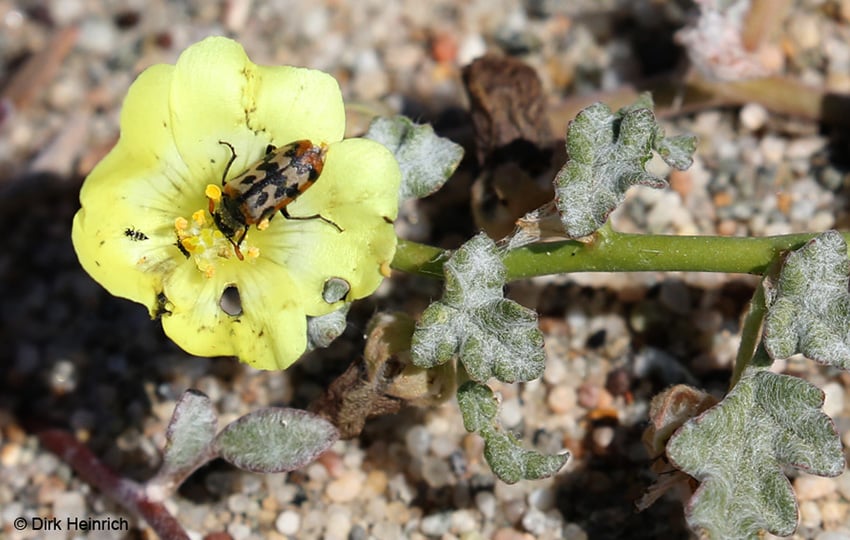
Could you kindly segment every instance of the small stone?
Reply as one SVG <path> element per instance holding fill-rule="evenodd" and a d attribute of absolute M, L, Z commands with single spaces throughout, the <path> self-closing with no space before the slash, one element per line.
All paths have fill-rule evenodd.
<path fill-rule="evenodd" d="M 843 531 L 825 531 L 818 534 L 814 538 L 814 540 L 850 540 L 850 531 Z"/>
<path fill-rule="evenodd" d="M 535 508 L 530 508 L 522 518 L 522 525 L 524 529 L 538 537 L 544 533 L 547 529 L 548 521 L 544 513 Z"/>
<path fill-rule="evenodd" d="M 491 520 L 495 516 L 497 503 L 496 498 L 492 492 L 486 491 L 481 491 L 476 494 L 474 499 L 476 507 L 481 513 L 485 520 Z"/>
<path fill-rule="evenodd" d="M 795 139 L 788 144 L 785 155 L 786 159 L 791 160 L 808 160 L 816 153 L 823 149 L 827 142 L 825 138 L 820 136 L 809 136 Z"/>
<path fill-rule="evenodd" d="M 81 25 L 77 45 L 81 50 L 98 55 L 107 56 L 114 52 L 117 37 L 115 28 L 111 22 L 105 19 L 91 18 L 86 18 Z"/>
<path fill-rule="evenodd" d="M 507 399 L 502 403 L 500 414 L 500 418 L 505 427 L 513 427 L 518 426 L 523 419 L 523 413 L 521 404 L 517 398 L 513 398 Z"/>
<path fill-rule="evenodd" d="M 823 406 L 823 411 L 827 416 L 834 417 L 838 416 L 844 410 L 844 387 L 837 382 L 829 382 L 820 389 L 825 393 L 825 398 Z M 819 231 L 823 229 L 815 229 Z"/>
<path fill-rule="evenodd" d="M 531 492 L 528 497 L 528 502 L 530 506 L 544 512 L 553 509 L 556 503 L 557 495 L 555 491 L 552 487 L 541 487 Z"/>
<path fill-rule="evenodd" d="M 0 465 L 11 468 L 17 466 L 20 460 L 22 453 L 22 445 L 12 442 L 3 445 L 0 449 Z"/>
<path fill-rule="evenodd" d="M 367 475 L 364 487 L 364 491 L 373 495 L 380 495 L 386 492 L 388 484 L 388 479 L 386 473 L 378 469 L 369 471 Z"/>
<path fill-rule="evenodd" d="M 279 514 L 275 522 L 275 526 L 278 532 L 285 535 L 295 535 L 298 531 L 300 527 L 301 521 L 300 515 L 298 513 L 291 510 L 287 510 Z"/>
<path fill-rule="evenodd" d="M 562 537 L 566 540 L 588 540 L 589 538 L 588 534 L 577 524 L 573 523 L 567 523 L 563 528 L 562 533 Z"/>
<path fill-rule="evenodd" d="M 794 490 L 799 501 L 817 500 L 834 492 L 838 487 L 836 481 L 830 478 L 804 474 L 794 480 Z"/>
<path fill-rule="evenodd" d="M 825 500 L 821 505 L 820 510 L 822 517 L 822 522 L 825 528 L 829 529 L 833 529 L 841 524 L 848 523 L 848 510 L 850 510 L 850 505 L 842 501 Z"/>
<path fill-rule="evenodd" d="M 508 500 L 503 505 L 503 517 L 510 523 L 516 523 L 520 521 L 527 511 L 528 507 L 525 501 L 521 499 Z"/>
<path fill-rule="evenodd" d="M 255 500 L 240 493 L 236 493 L 228 497 L 227 502 L 227 506 L 230 511 L 235 514 L 243 514 L 248 513 L 251 508 L 258 506 Z"/>
<path fill-rule="evenodd" d="M 820 44 L 822 31 L 819 22 L 819 18 L 814 15 L 801 13 L 790 18 L 788 32 L 792 38 L 801 49 L 809 49 L 817 47 Z"/>
<path fill-rule="evenodd" d="M 550 392 L 546 398 L 547 405 L 552 412 L 556 414 L 565 414 L 573 410 L 577 403 L 578 397 L 575 389 L 564 385 L 554 387 Z"/>
<path fill-rule="evenodd" d="M 768 112 L 766 108 L 760 104 L 754 103 L 748 103 L 742 107 L 739 113 L 739 119 L 742 126 L 749 131 L 756 131 L 763 128 L 768 118 Z"/>
<path fill-rule="evenodd" d="M 451 516 L 450 529 L 453 534 L 461 534 L 477 530 L 479 528 L 477 519 L 474 513 L 467 509 L 463 509 L 452 512 Z"/>
<path fill-rule="evenodd" d="M 420 531 L 425 535 L 438 537 L 448 533 L 451 523 L 451 516 L 447 513 L 440 513 L 427 516 L 422 519 L 420 523 Z"/>
<path fill-rule="evenodd" d="M 70 517 L 82 516 L 86 516 L 86 506 L 84 497 L 81 493 L 75 492 L 66 492 L 55 496 L 53 503 L 53 514 L 60 520 Z"/>
<path fill-rule="evenodd" d="M 328 540 L 346 540 L 351 529 L 351 517 L 349 513 L 340 509 L 332 512 L 328 518 L 324 538 Z"/>
<path fill-rule="evenodd" d="M 458 445 L 454 438 L 447 435 L 442 435 L 433 438 L 430 445 L 431 451 L 433 455 L 439 458 L 446 459 L 458 448 Z"/>
<path fill-rule="evenodd" d="M 232 540 L 247 540 L 251 533 L 251 528 L 247 524 L 240 522 L 230 522 L 227 526 L 227 530 Z"/>
<path fill-rule="evenodd" d="M 502 528 L 497 530 L 492 537 L 492 540 L 533 540 L 534 537 L 530 534 L 521 532 L 515 529 L 511 528 Z"/>
<path fill-rule="evenodd" d="M 817 503 L 813 501 L 805 501 L 800 504 L 799 513 L 800 511 L 800 524 L 806 527 L 815 528 L 820 527 L 822 520 L 821 512 Z"/>
<path fill-rule="evenodd" d="M 400 524 L 386 520 L 378 520 L 373 526 L 371 530 L 371 536 L 377 540 L 393 540 L 405 537 L 402 531 L 402 528 Z"/>
<path fill-rule="evenodd" d="M 838 476 L 836 479 L 837 489 L 843 498 L 850 501 L 850 469 L 845 468 L 842 475 Z"/>
<path fill-rule="evenodd" d="M 326 490 L 326 494 L 331 501 L 340 503 L 353 501 L 360 493 L 365 481 L 365 475 L 362 471 L 356 470 L 347 470 L 336 479 L 329 483 Z"/>
<path fill-rule="evenodd" d="M 759 145 L 760 152 L 764 160 L 765 164 L 778 164 L 783 160 L 787 145 L 786 140 L 775 136 L 768 135 L 763 138 Z"/>
<path fill-rule="evenodd" d="M 423 459 L 422 468 L 422 476 L 429 486 L 436 488 L 445 486 L 451 483 L 452 477 L 452 473 L 450 465 L 446 459 L 428 456 Z"/>

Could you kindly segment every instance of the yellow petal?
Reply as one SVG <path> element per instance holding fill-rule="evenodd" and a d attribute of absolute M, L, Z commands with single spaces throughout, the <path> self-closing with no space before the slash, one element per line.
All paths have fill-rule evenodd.
<path fill-rule="evenodd" d="M 346 300 L 350 301 L 372 294 L 382 280 L 381 265 L 392 260 L 396 245 L 396 238 L 391 221 L 396 218 L 400 173 L 397 162 L 387 149 L 378 143 L 363 139 L 349 139 L 330 146 L 324 170 L 317 183 L 287 208 L 291 216 L 303 216 L 319 214 L 343 228 L 342 234 L 323 220 L 287 220 L 281 217 L 274 219 L 268 229 L 255 238 L 262 253 L 286 268 L 293 279 L 303 287 L 306 313 L 312 316 L 324 314 L 338 308 L 339 304 L 329 305 L 321 297 L 324 284 L 328 279 L 336 277 L 346 280 L 352 288 Z"/>
<path fill-rule="evenodd" d="M 258 369 L 285 369 L 302 355 L 306 346 L 306 319 L 297 294 L 298 289 L 281 269 L 271 264 L 259 261 L 249 268 L 234 265 L 221 267 L 212 279 L 205 278 L 188 267 L 182 267 L 165 283 L 165 293 L 169 303 L 170 313 L 163 315 L 162 322 L 166 334 L 186 351 L 199 356 L 236 355 L 242 361 Z M 241 300 L 242 312 L 237 315 L 230 315 L 221 308 L 220 301 L 223 291 L 230 286 L 236 286 Z"/>
<path fill-rule="evenodd" d="M 232 177 L 245 170 L 262 156 L 268 143 L 278 147 L 304 137 L 319 142 L 333 142 L 343 136 L 345 119 L 341 93 L 335 80 L 325 73 L 285 66 L 260 68 L 249 60 L 240 44 L 224 37 L 210 37 L 186 49 L 177 61 L 170 93 L 170 103 L 174 136 L 182 158 L 196 175 L 202 176 L 207 184 L 220 179 L 223 166 L 231 156 L 229 149 L 218 141 L 226 141 L 235 148 L 237 154 L 228 177 Z"/>

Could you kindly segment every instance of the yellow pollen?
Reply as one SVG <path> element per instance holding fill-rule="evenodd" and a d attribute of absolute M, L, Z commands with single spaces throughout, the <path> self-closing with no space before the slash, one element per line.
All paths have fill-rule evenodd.
<path fill-rule="evenodd" d="M 180 217 L 175 218 L 174 225 L 178 243 L 185 256 L 193 262 L 200 274 L 209 279 L 216 275 L 217 267 L 225 261 L 232 261 L 237 257 L 232 241 L 219 230 L 214 220 L 210 218 L 209 209 L 201 208 L 191 214 L 190 220 Z M 245 239 L 241 246 L 243 256 L 239 259 L 256 260 L 259 256 L 260 250 L 255 246 L 251 246 Z M 217 186 L 209 185 L 205 192 L 213 197 L 221 197 L 221 191 Z"/>
<path fill-rule="evenodd" d="M 256 225 L 258 230 L 262 231 L 268 228 L 269 224 L 270 223 L 268 218 L 264 218 Z"/>
<path fill-rule="evenodd" d="M 206 197 L 207 197 L 217 203 L 221 198 L 222 194 L 220 187 L 214 184 L 208 184 L 205 189 L 205 193 Z"/>
<path fill-rule="evenodd" d="M 202 210 L 198 210 L 192 214 L 192 219 L 197 225 L 201 227 L 206 224 L 206 211 L 201 209 Z"/>
<path fill-rule="evenodd" d="M 389 262 L 385 261 L 381 263 L 379 270 L 380 274 L 384 277 L 387 278 L 391 277 L 391 268 Z"/>

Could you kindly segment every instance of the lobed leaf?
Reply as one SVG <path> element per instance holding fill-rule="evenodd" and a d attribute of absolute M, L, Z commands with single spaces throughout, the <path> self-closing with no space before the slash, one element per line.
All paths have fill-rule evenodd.
<path fill-rule="evenodd" d="M 284 408 L 268 408 L 255 411 L 242 417 L 225 427 L 214 440 L 215 449 L 222 458 L 242 469 L 255 472 L 283 472 L 297 469 L 309 463 L 326 450 L 338 439 L 339 433 L 332 424 L 316 415 L 303 410 Z"/>
<path fill-rule="evenodd" d="M 765 349 L 772 358 L 786 358 L 798 352 L 816 361 L 845 369 L 850 369 L 850 294 L 847 287 L 850 282 L 850 262 L 847 255 L 847 245 L 842 235 L 835 231 L 827 231 L 788 255 L 776 284 L 766 283 L 765 287 L 768 310 L 765 322 L 764 337 Z"/>
<path fill-rule="evenodd" d="M 722 402 L 696 418 L 687 422 L 671 437 L 666 451 L 673 464 L 702 483 L 685 510 L 689 526 L 717 539 L 756 538 L 762 528 L 779 536 L 790 535 L 796 528 L 797 508 L 791 485 L 783 473 L 783 465 L 789 465 L 823 476 L 838 476 L 845 466 L 841 443 L 831 421 L 820 409 L 824 394 L 810 383 L 798 378 L 750 368 Z"/>
<path fill-rule="evenodd" d="M 459 164 L 463 156 L 463 148 L 450 140 L 436 135 L 430 124 L 420 125 L 403 116 L 397 116 L 392 118 L 380 117 L 373 121 L 364 137 L 383 144 L 392 152 L 399 164 L 402 174 L 399 201 L 415 198 L 421 198 L 436 192 L 452 174 Z"/>
<path fill-rule="evenodd" d="M 446 280 L 443 298 L 426 309 L 416 326 L 411 343 L 412 360 L 415 365 L 428 368 L 448 362 L 457 354 L 472 380 L 485 381 L 493 376 L 504 382 L 528 381 L 541 376 L 544 366 L 543 337 L 537 326 L 537 314 L 504 297 L 502 289 L 505 279 L 505 268 L 492 240 L 480 233 L 461 247 L 444 265 Z"/>
<path fill-rule="evenodd" d="M 557 472 L 569 458 L 569 452 L 552 455 L 542 454 L 536 451 L 524 449 L 516 438 L 504 431 L 498 421 L 498 402 L 492 391 L 488 386 L 472 381 L 468 381 L 458 388 L 457 397 L 467 431 L 479 433 L 485 441 L 484 456 L 496 476 L 509 485 L 523 479 L 537 479 L 549 477 Z"/>
<path fill-rule="evenodd" d="M 667 185 L 666 181 L 647 172 L 645 166 L 652 156 L 653 149 L 671 166 L 678 169 L 685 169 L 693 163 L 691 156 L 696 147 L 696 138 L 690 135 L 666 138 L 652 111 L 652 100 L 649 94 L 643 94 L 636 103 L 615 113 L 602 103 L 597 103 L 582 110 L 570 124 L 566 142 L 569 159 L 555 179 L 556 204 L 567 233 L 572 239 L 589 235 L 604 224 L 608 216 L 623 200 L 627 189 L 633 185 L 642 185 L 660 189 Z"/>

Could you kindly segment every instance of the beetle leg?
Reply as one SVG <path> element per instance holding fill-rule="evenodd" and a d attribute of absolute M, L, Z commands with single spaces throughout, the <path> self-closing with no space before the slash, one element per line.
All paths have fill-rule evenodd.
<path fill-rule="evenodd" d="M 334 227 L 340 233 L 344 232 L 342 228 L 332 221 L 318 214 L 307 216 L 291 216 L 287 210 L 284 206 L 280 211 L 284 218 L 294 220 L 303 220 L 320 219 L 326 223 Z"/>

